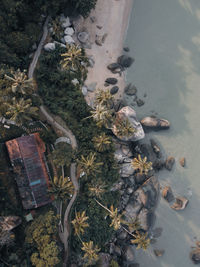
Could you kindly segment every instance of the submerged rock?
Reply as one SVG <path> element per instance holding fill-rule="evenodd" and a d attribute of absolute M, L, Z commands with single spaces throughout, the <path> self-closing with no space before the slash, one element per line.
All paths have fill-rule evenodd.
<path fill-rule="evenodd" d="M 199 248 L 197 249 L 192 250 L 190 254 L 190 258 L 193 262 L 195 264 L 200 264 L 200 249 Z"/>
<path fill-rule="evenodd" d="M 164 254 L 165 250 L 154 249 L 154 253 L 156 257 L 160 257 Z"/>
<path fill-rule="evenodd" d="M 175 162 L 175 158 L 171 156 L 170 156 L 166 159 L 165 164 L 165 168 L 170 171 L 171 171 Z"/>
<path fill-rule="evenodd" d="M 134 261 L 135 258 L 134 253 L 134 246 L 126 246 L 124 250 L 124 254 L 123 257 L 125 261 L 130 262 Z"/>
<path fill-rule="evenodd" d="M 154 139 L 150 139 L 151 146 L 154 152 L 157 156 L 158 157 L 160 157 L 161 152 L 160 148 Z"/>
<path fill-rule="evenodd" d="M 137 88 L 133 85 L 130 83 L 124 88 L 124 92 L 128 95 L 132 95 L 131 96 L 136 94 L 137 92 Z"/>
<path fill-rule="evenodd" d="M 177 210 L 181 210 L 185 209 L 185 208 L 187 205 L 189 201 L 189 200 L 184 197 L 180 196 L 178 197 L 176 197 L 175 202 L 171 207 L 172 209 Z"/>
<path fill-rule="evenodd" d="M 145 103 L 142 99 L 138 99 L 136 100 L 137 106 L 141 107 L 139 106 L 141 106 L 145 104 Z"/>
<path fill-rule="evenodd" d="M 182 167 L 185 167 L 186 161 L 185 157 L 181 157 L 183 158 L 180 158 L 179 162 Z"/>
<path fill-rule="evenodd" d="M 121 66 L 117 63 L 112 63 L 108 65 L 107 67 L 110 71 L 114 72 L 113 71 L 115 72 L 116 71 L 121 71 Z"/>
<path fill-rule="evenodd" d="M 77 36 L 77 37 L 80 42 L 85 44 L 86 43 L 89 41 L 89 33 L 85 32 L 79 32 Z"/>
<path fill-rule="evenodd" d="M 171 187 L 167 186 L 166 185 L 162 191 L 162 195 L 164 199 L 168 202 L 170 202 L 174 200 L 174 197 Z"/>
<path fill-rule="evenodd" d="M 166 119 L 159 118 L 152 116 L 148 116 L 150 117 L 146 117 L 141 120 L 141 122 L 142 126 L 146 127 L 147 129 L 158 130 L 162 130 L 167 129 L 171 126 L 170 125 L 169 121 L 165 120 Z"/>
<path fill-rule="evenodd" d="M 135 60 L 131 57 L 126 55 L 121 55 L 123 56 L 118 57 L 117 61 L 121 66 L 125 68 L 129 68 L 132 64 L 134 61 Z"/>
<path fill-rule="evenodd" d="M 113 124 L 112 130 L 113 132 L 117 137 L 118 138 L 123 141 L 137 141 L 143 139 L 145 135 L 142 127 L 140 123 L 137 119 L 136 117 L 136 113 L 131 107 L 127 106 L 119 110 L 117 113 L 120 118 L 126 120 L 127 118 L 130 124 L 135 130 L 130 136 L 118 136 L 117 130 L 115 125 Z"/>

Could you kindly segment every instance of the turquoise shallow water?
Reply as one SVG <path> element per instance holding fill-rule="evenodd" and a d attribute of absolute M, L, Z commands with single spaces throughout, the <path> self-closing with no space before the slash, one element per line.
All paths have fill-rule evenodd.
<path fill-rule="evenodd" d="M 189 200 L 189 204 L 184 211 L 177 212 L 172 210 L 165 201 L 161 198 L 157 208 L 156 213 L 157 218 L 155 227 L 163 227 L 163 233 L 156 243 L 145 253 L 137 250 L 136 259 L 142 267 L 187 267 L 194 266 L 189 257 L 190 247 L 194 245 L 195 237 L 200 238 L 200 133 L 200 40 L 200 0 L 134 0 L 134 5 L 126 40 L 125 44 L 131 48 L 130 54 L 135 58 L 135 62 L 128 71 L 127 76 L 127 82 L 132 82 L 138 89 L 138 96 L 145 101 L 145 105 L 141 107 L 134 107 L 140 119 L 144 116 L 158 113 L 158 116 L 168 119 L 172 125 L 170 131 L 156 132 L 147 135 L 148 138 L 153 136 L 161 145 L 165 151 L 166 155 L 173 155 L 176 159 L 176 165 L 171 173 L 165 170 L 159 173 L 159 178 L 161 185 L 170 185 L 176 194 L 185 195 Z M 160 258 L 156 258 L 153 253 L 154 248 L 165 249 L 165 254 Z M 179 157 L 186 156 L 187 166 L 183 169 L 179 164 Z M 130 97 L 127 100 L 130 105 L 134 102 Z M 147 97 L 143 97 L 146 92 Z"/>

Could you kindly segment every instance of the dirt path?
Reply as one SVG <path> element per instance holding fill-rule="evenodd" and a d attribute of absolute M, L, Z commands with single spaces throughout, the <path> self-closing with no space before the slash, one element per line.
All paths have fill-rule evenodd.
<path fill-rule="evenodd" d="M 63 230 L 62 232 L 59 228 L 59 234 L 60 238 L 64 245 L 65 252 L 63 266 L 66 267 L 67 265 L 68 258 L 69 252 L 69 246 L 68 241 L 70 233 L 70 227 L 69 216 L 74 203 L 78 195 L 79 190 L 79 186 L 76 175 L 76 163 L 72 163 L 70 167 L 70 178 L 74 186 L 74 193 L 65 211 L 63 225 Z M 67 126 L 61 126 L 66 123 L 60 118 L 59 117 L 59 121 L 62 121 L 62 125 L 56 121 L 55 116 L 52 116 L 45 106 L 41 104 L 40 109 L 40 111 L 50 125 L 63 133 L 63 135 L 69 138 L 71 143 L 72 149 L 75 150 L 78 148 L 76 139 L 72 132 L 71 131 Z M 43 34 L 37 49 L 35 52 L 33 59 L 29 67 L 28 74 L 28 79 L 33 78 L 34 71 L 35 69 L 40 55 L 44 44 L 48 34 L 48 24 L 50 17 L 48 16 L 45 21 L 43 28 Z"/>

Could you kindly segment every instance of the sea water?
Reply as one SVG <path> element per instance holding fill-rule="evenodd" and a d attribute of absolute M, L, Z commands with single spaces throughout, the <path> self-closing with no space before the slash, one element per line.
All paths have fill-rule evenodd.
<path fill-rule="evenodd" d="M 127 82 L 131 82 L 138 88 L 138 97 L 146 101 L 143 107 L 137 107 L 132 97 L 125 98 L 136 111 L 139 119 L 152 114 L 169 120 L 171 124 L 170 130 L 148 133 L 146 138 L 154 138 L 161 146 L 165 152 L 165 156 L 175 156 L 176 163 L 171 172 L 164 170 L 157 175 L 161 186 L 170 185 L 175 195 L 187 196 L 189 203 L 184 211 L 173 211 L 167 202 L 161 198 L 156 211 L 156 220 L 154 228 L 159 227 L 163 228 L 162 234 L 157 240 L 146 252 L 140 250 L 136 252 L 136 261 L 140 263 L 140 267 L 187 267 L 194 266 L 189 256 L 192 247 L 195 243 L 196 238 L 200 240 L 200 0 L 134 0 L 134 4 L 125 45 L 129 46 L 131 55 L 135 58 L 135 62 L 127 72 Z M 153 254 L 153 249 L 165 249 L 164 255 L 158 258 Z M 181 167 L 178 160 L 182 157 L 186 157 L 186 167 Z"/>

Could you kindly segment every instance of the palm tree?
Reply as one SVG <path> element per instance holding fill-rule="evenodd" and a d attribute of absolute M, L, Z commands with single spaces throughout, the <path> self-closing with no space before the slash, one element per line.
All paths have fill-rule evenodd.
<path fill-rule="evenodd" d="M 115 230 L 116 230 L 120 229 L 122 220 L 122 214 L 118 214 L 118 211 L 116 207 L 115 210 L 112 204 L 110 207 L 110 209 L 105 206 L 99 202 L 100 201 L 95 200 L 99 205 L 109 212 L 109 215 L 112 221 L 111 222 L 110 227 L 112 227 L 113 226 Z"/>
<path fill-rule="evenodd" d="M 30 98 L 26 100 L 22 98 L 18 100 L 14 97 L 11 101 L 10 103 L 6 103 L 7 109 L 6 113 L 5 114 L 9 119 L 14 121 L 18 124 L 20 125 L 27 121 L 33 120 L 31 119 L 33 118 L 37 118 L 38 116 L 38 108 L 32 106 L 32 102 Z"/>
<path fill-rule="evenodd" d="M 100 135 L 93 138 L 94 143 L 95 147 L 99 152 L 103 152 L 103 151 L 107 150 L 111 143 L 111 141 L 110 137 L 106 136 L 106 134 L 104 133 Z"/>
<path fill-rule="evenodd" d="M 83 245 L 81 249 L 85 252 L 83 258 L 87 260 L 87 265 L 91 265 L 95 263 L 98 259 L 99 257 L 97 253 L 101 250 L 98 247 L 93 244 L 93 241 L 88 241 L 90 242 L 82 242 L 82 246 Z"/>
<path fill-rule="evenodd" d="M 87 62 L 87 57 L 83 54 L 83 50 L 78 45 L 72 44 L 70 45 L 66 45 L 67 51 L 66 53 L 60 55 L 63 57 L 63 61 L 61 63 L 63 68 L 66 69 L 70 69 L 74 71 L 80 70 L 84 69 L 84 62 Z"/>
<path fill-rule="evenodd" d="M 26 71 L 21 72 L 19 69 L 16 71 L 11 71 L 11 75 L 13 76 L 9 76 L 5 74 L 5 78 L 12 82 L 12 84 L 11 88 L 13 93 L 17 93 L 18 92 L 24 95 L 27 94 L 31 94 L 33 91 L 33 79 L 28 79 L 27 74 L 26 76 Z"/>
<path fill-rule="evenodd" d="M 95 175 L 96 172 L 99 172 L 98 168 L 102 165 L 104 164 L 101 162 L 95 162 L 96 158 L 96 153 L 90 152 L 90 153 L 87 157 L 81 156 L 81 160 L 78 160 L 78 162 L 80 166 L 81 169 L 88 175 Z"/>
<path fill-rule="evenodd" d="M 141 233 L 138 231 L 137 230 L 135 234 L 133 234 L 133 235 L 135 239 L 133 239 L 132 238 L 131 243 L 136 244 L 137 244 L 137 248 L 135 249 L 138 249 L 143 248 L 141 249 L 145 250 L 149 247 L 150 243 L 150 239 L 148 238 L 147 237 L 148 233 Z"/>
<path fill-rule="evenodd" d="M 114 132 L 117 136 L 122 137 L 130 137 L 136 130 L 130 123 L 128 119 L 129 118 L 122 118 L 118 116 L 120 115 L 117 115 L 114 121 L 113 126 Z"/>
<path fill-rule="evenodd" d="M 85 230 L 83 229 L 89 227 L 89 225 L 86 221 L 88 220 L 88 217 L 84 215 L 87 213 L 84 211 L 82 213 L 80 212 L 75 212 L 75 218 L 72 222 L 73 226 L 74 226 L 75 234 L 76 235 L 80 236 L 80 234 L 83 234 Z"/>
<path fill-rule="evenodd" d="M 108 128 L 109 127 L 110 127 L 112 120 L 112 116 L 111 111 L 107 109 L 104 105 L 98 104 L 100 105 L 97 105 L 95 109 L 91 111 L 92 115 L 89 117 L 91 117 L 96 121 L 97 125 L 97 126 L 102 127 L 103 125 Z"/>
<path fill-rule="evenodd" d="M 70 198 L 73 193 L 74 189 L 74 188 L 73 184 L 69 178 L 70 177 L 66 177 L 60 176 L 60 178 L 59 178 L 56 176 L 54 176 L 54 177 L 50 184 L 51 186 L 49 190 L 48 189 L 49 193 L 50 193 L 54 195 L 55 199 L 65 200 L 66 198 Z"/>
<path fill-rule="evenodd" d="M 144 157 L 144 159 L 142 159 L 140 154 L 138 154 L 138 158 L 134 158 L 132 161 L 132 163 L 131 163 L 133 168 L 136 169 L 138 169 L 140 174 L 144 174 L 143 173 L 147 175 L 150 170 L 152 170 L 152 162 L 147 162 L 147 157 Z"/>
<path fill-rule="evenodd" d="M 99 89 L 97 92 L 95 100 L 95 104 L 98 105 L 100 104 L 105 106 L 109 108 L 111 103 L 113 99 L 113 97 L 110 92 L 109 90 L 105 90 Z"/>
<path fill-rule="evenodd" d="M 93 183 L 89 185 L 89 194 L 90 196 L 94 196 L 98 198 L 101 198 L 101 196 L 105 191 L 105 187 L 106 187 L 105 183 L 101 182 L 91 182 Z"/>
<path fill-rule="evenodd" d="M 140 229 L 141 229 L 141 226 L 139 221 L 137 217 L 136 219 L 130 219 L 130 221 L 128 222 L 123 220 L 122 223 L 128 226 L 129 232 L 131 233 Z"/>

